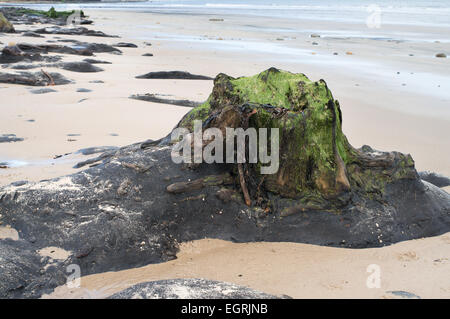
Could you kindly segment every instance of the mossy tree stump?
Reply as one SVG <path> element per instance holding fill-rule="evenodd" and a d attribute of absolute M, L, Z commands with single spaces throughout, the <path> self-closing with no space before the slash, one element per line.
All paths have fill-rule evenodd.
<path fill-rule="evenodd" d="M 366 196 L 382 196 L 385 185 L 397 179 L 408 178 L 417 178 L 412 157 L 396 152 L 377 152 L 367 147 L 358 150 L 351 146 L 342 130 L 342 114 L 339 103 L 333 96 L 324 80 L 313 82 L 303 74 L 296 74 L 271 68 L 257 75 L 249 77 L 233 78 L 221 73 L 215 78 L 213 91 L 206 102 L 190 111 L 179 123 L 179 127 L 185 127 L 192 131 L 194 120 L 202 120 L 204 127 L 217 127 L 223 130 L 226 127 L 239 128 L 248 114 L 252 114 L 248 121 L 248 126 L 256 128 L 279 128 L 280 140 L 280 161 L 278 173 L 261 176 L 259 172 L 260 163 L 248 165 L 247 178 L 257 178 L 263 186 L 265 190 L 285 197 L 299 199 L 305 209 L 314 209 L 337 208 L 347 204 L 353 193 L 362 193 Z"/>

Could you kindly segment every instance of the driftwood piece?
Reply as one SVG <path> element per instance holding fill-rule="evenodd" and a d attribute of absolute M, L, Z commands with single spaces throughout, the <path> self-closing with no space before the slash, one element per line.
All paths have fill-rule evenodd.
<path fill-rule="evenodd" d="M 54 86 L 55 84 L 53 77 L 48 73 L 42 69 L 41 68 L 41 72 L 49 79 L 49 81 L 48 85 L 50 86 Z"/>
<path fill-rule="evenodd" d="M 46 73 L 50 75 L 50 78 L 42 72 L 30 73 L 31 72 L 4 73 L 0 72 L 0 83 L 5 83 L 26 85 L 33 86 L 48 86 L 53 81 L 54 85 L 60 85 L 67 84 L 73 82 L 58 73 Z"/>
<path fill-rule="evenodd" d="M 184 99 L 168 99 L 156 94 L 136 94 L 138 95 L 133 95 L 129 97 L 133 99 L 140 100 L 150 102 L 165 104 L 169 104 L 174 105 L 186 107 L 195 107 L 200 105 L 201 103 Z"/>
<path fill-rule="evenodd" d="M 160 71 L 156 72 L 150 72 L 146 74 L 138 76 L 136 76 L 136 78 L 141 79 L 169 79 L 190 80 L 213 80 L 213 78 L 206 76 L 194 74 L 188 73 L 190 72 L 180 71 Z"/>

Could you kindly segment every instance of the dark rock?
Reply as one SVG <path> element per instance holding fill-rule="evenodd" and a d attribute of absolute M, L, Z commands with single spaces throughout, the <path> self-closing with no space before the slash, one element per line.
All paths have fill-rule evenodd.
<path fill-rule="evenodd" d="M 52 84 L 57 85 L 61 85 L 71 83 L 71 81 L 67 79 L 59 73 L 46 73 L 51 76 L 51 80 L 44 72 L 39 72 L 32 73 L 28 72 L 20 72 L 15 74 L 9 73 L 0 73 L 0 83 L 20 84 L 24 85 L 37 86 L 47 86 Z"/>
<path fill-rule="evenodd" d="M 21 61 L 27 62 L 42 61 L 45 59 L 38 53 L 28 53 L 23 51 L 17 46 L 7 46 L 2 49 L 2 52 L 0 56 L 0 63 L 10 63 L 23 62 Z"/>
<path fill-rule="evenodd" d="M 256 291 L 250 288 L 229 283 L 202 279 L 172 279 L 168 280 L 164 280 L 141 283 L 114 294 L 107 299 L 278 299 L 279 297 Z"/>
<path fill-rule="evenodd" d="M 137 48 L 138 46 L 132 43 L 119 42 L 119 43 L 114 44 L 111 46 L 118 47 L 133 48 Z"/>
<path fill-rule="evenodd" d="M 42 34 L 51 34 L 72 35 L 82 35 L 86 36 L 105 37 L 112 37 L 116 38 L 119 36 L 109 35 L 108 35 L 100 31 L 98 31 L 90 30 L 84 27 L 65 28 L 57 27 L 45 27 L 47 28 L 42 28 L 34 30 L 35 33 Z"/>
<path fill-rule="evenodd" d="M 20 50 L 13 53 L 7 52 L 6 57 L 11 56 L 20 56 L 20 60 L 19 58 L 18 61 L 13 61 L 9 62 L 3 58 L 4 52 L 2 53 L 2 57 L 0 57 L 0 63 L 11 63 L 20 61 L 24 60 L 23 54 L 34 61 L 42 61 L 43 59 L 39 54 L 46 54 L 50 52 L 54 53 L 71 54 L 78 55 L 91 56 L 95 53 L 104 53 L 104 52 L 120 54 L 123 53 L 119 50 L 109 45 L 101 43 L 93 43 L 77 42 L 70 46 L 54 44 L 45 44 L 37 45 L 25 43 L 19 43 L 14 47 L 7 47 L 10 48 L 16 48 Z M 37 58 L 33 59 L 33 55 L 37 55 Z"/>
<path fill-rule="evenodd" d="M 100 80 L 91 80 L 93 81 L 89 81 L 89 83 L 93 83 L 100 84 L 105 82 L 101 80 Z"/>
<path fill-rule="evenodd" d="M 45 37 L 39 34 L 34 32 L 28 31 L 29 32 L 24 32 L 22 35 L 22 36 L 27 37 L 37 37 L 41 38 Z"/>
<path fill-rule="evenodd" d="M 49 65 L 41 64 L 16 64 L 18 65 L 13 65 L 9 67 L 10 69 L 17 70 L 27 70 L 44 67 Z"/>
<path fill-rule="evenodd" d="M 88 58 L 87 59 L 83 59 L 83 61 L 88 63 L 95 64 L 112 64 L 111 62 L 99 60 Z"/>
<path fill-rule="evenodd" d="M 0 134 L 0 143 L 13 142 L 17 142 L 25 140 L 23 138 L 19 138 L 14 134 Z"/>
<path fill-rule="evenodd" d="M 52 92 L 56 92 L 58 91 L 48 88 L 44 88 L 40 89 L 35 89 L 30 91 L 31 93 L 36 94 L 43 94 Z"/>
<path fill-rule="evenodd" d="M 79 162 L 72 167 L 75 169 L 82 168 L 82 167 L 90 165 L 95 165 L 95 166 L 99 164 L 99 162 L 103 160 L 105 158 L 101 156 L 94 158 Z"/>
<path fill-rule="evenodd" d="M 76 72 L 91 73 L 104 71 L 104 70 L 98 67 L 86 62 L 64 62 L 59 64 L 60 67 L 65 70 Z"/>
<path fill-rule="evenodd" d="M 93 92 L 91 91 L 93 90 L 82 88 L 80 88 L 76 90 L 76 92 L 85 93 Z"/>
<path fill-rule="evenodd" d="M 91 72 L 100 72 L 104 70 L 100 68 L 95 66 L 87 62 L 84 61 L 80 62 L 68 62 L 48 64 L 20 64 L 11 66 L 10 69 L 19 70 L 26 70 L 38 68 L 48 68 L 50 67 L 59 68 L 70 71 L 86 73 Z"/>
<path fill-rule="evenodd" d="M 149 57 L 152 57 L 154 55 L 151 53 L 146 53 L 141 56 Z"/>
<path fill-rule="evenodd" d="M 79 42 L 75 42 L 72 46 L 68 46 L 53 44 L 47 44 L 37 45 L 22 43 L 17 44 L 18 48 L 28 54 L 45 54 L 50 52 L 55 53 L 91 56 L 95 53 L 114 53 L 121 54 L 120 50 L 109 45 L 104 44 Z"/>
<path fill-rule="evenodd" d="M 140 100 L 157 103 L 168 104 L 187 107 L 195 107 L 201 104 L 202 103 L 186 100 L 181 100 L 167 99 L 159 95 L 155 94 L 147 94 L 141 95 L 137 94 L 139 95 L 134 95 L 130 96 L 130 98 Z"/>
<path fill-rule="evenodd" d="M 81 25 L 89 25 L 93 23 L 93 21 L 91 20 L 86 19 L 82 19 L 79 23 Z"/>
<path fill-rule="evenodd" d="M 448 56 L 444 53 L 439 53 L 435 55 L 437 56 L 435 57 L 441 58 L 445 58 Z"/>
<path fill-rule="evenodd" d="M 53 53 L 83 55 L 89 56 L 94 55 L 92 51 L 87 49 L 87 47 L 81 46 L 67 46 L 52 44 L 45 44 L 37 45 L 24 43 L 20 43 L 16 46 L 27 54 L 46 54 L 50 52 Z"/>
<path fill-rule="evenodd" d="M 106 44 L 100 43 L 91 43 L 79 42 L 75 44 L 78 47 L 84 47 L 88 50 L 93 52 L 94 53 L 107 53 L 120 54 L 123 52 L 118 49 Z"/>
<path fill-rule="evenodd" d="M 31 63 L 29 64 L 18 64 L 10 66 L 9 67 L 10 69 L 17 70 L 29 70 L 33 69 L 40 68 L 59 67 L 59 65 L 58 64 L 50 63 L 45 64 L 39 63 Z"/>
<path fill-rule="evenodd" d="M 91 147 L 78 150 L 76 153 L 79 153 L 83 155 L 90 155 L 98 153 L 101 153 L 109 151 L 114 151 L 118 149 L 118 147 L 112 146 L 102 146 L 98 147 Z"/>
<path fill-rule="evenodd" d="M 205 76 L 201 75 L 195 75 L 187 72 L 181 71 L 161 71 L 159 72 L 151 72 L 143 75 L 137 76 L 136 77 L 136 78 L 141 79 L 177 79 L 198 80 L 212 80 L 212 78 L 210 77 Z"/>
<path fill-rule="evenodd" d="M 443 187 L 450 186 L 450 178 L 433 172 L 425 171 L 423 171 L 418 173 L 421 179 L 430 183 L 438 187 Z"/>
<path fill-rule="evenodd" d="M 53 37 L 54 39 L 58 39 L 57 43 L 58 42 L 69 43 L 80 43 L 80 41 L 73 39 L 63 39 L 59 37 Z"/>
<path fill-rule="evenodd" d="M 19 187 L 27 184 L 29 182 L 27 181 L 17 181 L 10 184 L 13 186 Z"/>

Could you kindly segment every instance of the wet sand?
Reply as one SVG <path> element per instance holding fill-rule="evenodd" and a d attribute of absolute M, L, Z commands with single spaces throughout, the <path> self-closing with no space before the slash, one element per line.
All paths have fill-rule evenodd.
<path fill-rule="evenodd" d="M 391 292 L 407 292 L 423 298 L 450 298 L 450 283 L 448 276 L 450 269 L 450 233 L 436 237 L 409 241 L 382 248 L 358 249 L 335 248 L 293 243 L 247 243 L 239 244 L 213 239 L 206 239 L 182 244 L 176 260 L 117 272 L 110 272 L 81 277 L 80 288 L 57 287 L 53 293 L 42 298 L 103 298 L 140 282 L 176 278 L 202 278 L 223 281 L 238 284 L 279 296 L 288 295 L 294 298 L 399 298 L 399 295 Z M 369 265 L 378 265 L 380 270 L 380 288 L 369 288 L 366 283 L 372 272 L 368 272 Z"/>

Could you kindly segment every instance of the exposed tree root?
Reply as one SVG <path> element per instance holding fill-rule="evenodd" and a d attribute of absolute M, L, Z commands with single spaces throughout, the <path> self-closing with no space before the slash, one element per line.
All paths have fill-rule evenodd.
<path fill-rule="evenodd" d="M 41 68 L 41 72 L 49 79 L 49 83 L 48 86 L 54 86 L 55 84 L 53 77 L 47 72 L 42 69 Z"/>

